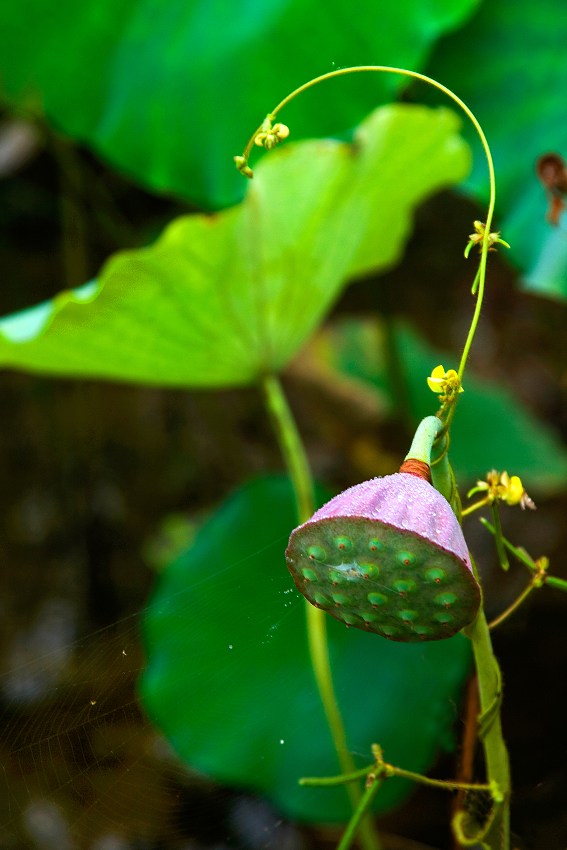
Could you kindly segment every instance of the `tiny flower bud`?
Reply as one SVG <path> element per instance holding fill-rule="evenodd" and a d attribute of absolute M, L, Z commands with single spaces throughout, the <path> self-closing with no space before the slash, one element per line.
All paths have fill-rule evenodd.
<path fill-rule="evenodd" d="M 276 123 L 273 128 L 273 133 L 277 136 L 278 140 L 282 140 L 286 139 L 289 135 L 290 131 L 288 126 L 284 124 L 280 123 Z"/>
<path fill-rule="evenodd" d="M 507 482 L 503 496 L 503 500 L 509 505 L 515 505 L 520 503 L 524 492 L 524 488 L 520 478 L 517 476 L 508 477 L 506 473 Z M 501 477 L 504 479 L 505 472 Z"/>
<path fill-rule="evenodd" d="M 247 162 L 246 158 L 242 155 L 238 155 L 233 158 L 238 171 L 245 176 L 249 178 L 253 178 L 253 172 Z"/>
<path fill-rule="evenodd" d="M 464 256 L 468 258 L 470 251 L 475 244 L 481 248 L 484 241 L 486 230 L 486 225 L 482 222 L 478 220 L 474 220 L 473 225 L 475 232 L 469 235 L 469 240 L 465 249 Z M 487 243 L 488 241 L 488 250 L 491 251 L 496 250 L 493 245 L 500 244 L 505 247 L 510 248 L 509 244 L 501 238 L 500 232 L 495 231 L 489 233 Z"/>

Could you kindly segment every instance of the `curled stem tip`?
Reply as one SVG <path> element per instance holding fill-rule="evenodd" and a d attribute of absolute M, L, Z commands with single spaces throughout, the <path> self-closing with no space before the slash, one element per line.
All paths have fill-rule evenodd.
<path fill-rule="evenodd" d="M 472 124 L 479 139 L 485 154 L 489 177 L 489 203 L 485 222 L 474 222 L 475 231 L 469 239 L 466 251 L 467 256 L 474 244 L 478 245 L 481 254 L 479 269 L 472 287 L 473 294 L 476 298 L 475 309 L 463 349 L 457 375 L 460 381 L 463 375 L 480 316 L 484 294 L 487 259 L 487 254 L 497 243 L 509 247 L 498 232 L 492 232 L 491 227 L 495 205 L 495 179 L 493 159 L 485 134 L 478 120 L 470 108 L 456 93 L 436 80 L 419 72 L 393 66 L 379 65 L 362 65 L 336 69 L 316 77 L 296 89 L 285 97 L 266 117 L 250 138 L 242 154 L 234 158 L 238 170 L 249 179 L 254 175 L 248 159 L 255 144 L 269 150 L 288 137 L 290 128 L 275 120 L 280 111 L 296 97 L 314 86 L 337 77 L 357 73 L 365 73 L 369 72 L 393 74 L 423 82 L 438 90 L 454 102 Z"/>

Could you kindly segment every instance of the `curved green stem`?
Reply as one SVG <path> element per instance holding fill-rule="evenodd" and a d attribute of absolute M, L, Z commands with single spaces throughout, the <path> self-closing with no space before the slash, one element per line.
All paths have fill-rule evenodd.
<path fill-rule="evenodd" d="M 267 375 L 263 380 L 263 388 L 266 403 L 293 486 L 296 498 L 299 524 L 308 520 L 315 510 L 313 481 L 304 447 L 279 379 L 274 375 Z M 355 765 L 348 748 L 345 730 L 334 688 L 328 647 L 326 614 L 306 601 L 307 635 L 311 663 L 341 771 L 346 774 L 355 772 Z M 379 850 L 380 846 L 369 817 L 360 821 L 360 837 L 364 850 Z M 352 783 L 346 787 L 352 807 L 356 811 L 361 799 L 360 787 Z"/>
<path fill-rule="evenodd" d="M 548 574 L 547 569 L 548 563 L 546 558 L 541 558 L 536 562 L 521 548 L 515 546 L 502 536 L 502 542 L 506 549 L 512 554 L 533 573 L 534 573 L 540 583 L 559 589 L 563 591 L 567 591 L 567 581 L 563 579 Z M 496 529 L 484 518 L 480 518 L 481 522 L 491 534 L 496 535 Z M 546 564 L 542 568 L 542 560 Z"/>
<path fill-rule="evenodd" d="M 334 691 L 332 676 L 332 671 L 328 649 L 326 616 L 324 612 L 307 603 L 306 611 L 307 621 L 307 632 L 311 661 L 329 728 L 342 772 L 348 774 L 355 772 L 355 764 L 348 747 L 344 726 Z M 352 785 L 347 785 L 347 792 L 354 809 L 358 804 L 360 798 L 359 787 Z"/>
<path fill-rule="evenodd" d="M 536 574 L 527 586 L 509 606 L 488 624 L 488 628 L 492 631 L 500 625 L 512 615 L 523 603 L 533 591 L 541 586 L 541 581 L 540 576 Z"/>
<path fill-rule="evenodd" d="M 462 379 L 472 344 L 476 331 L 481 312 L 484 295 L 488 249 L 488 240 L 489 230 L 493 215 L 494 203 L 493 182 L 491 182 L 491 196 L 489 212 L 487 216 L 486 229 L 484 239 L 482 245 L 480 264 L 478 272 L 478 282 L 475 308 L 459 364 L 458 373 L 459 378 Z M 491 174 L 491 181 L 495 180 L 492 172 Z"/>
<path fill-rule="evenodd" d="M 528 554 L 524 549 L 515 546 L 502 535 L 501 538 L 503 544 L 507 550 L 511 552 L 516 558 L 533 572 L 538 571 L 538 565 Z M 481 524 L 494 536 L 496 536 L 498 532 L 496 527 L 490 524 L 490 523 L 486 518 L 482 517 L 480 519 Z"/>
<path fill-rule="evenodd" d="M 361 65 L 337 69 L 314 78 L 296 89 L 284 98 L 267 117 L 268 122 L 274 121 L 279 112 L 295 98 L 307 90 L 321 83 L 334 78 L 354 73 L 376 72 L 394 74 L 418 80 L 432 86 L 450 98 L 462 111 L 472 124 L 479 138 L 485 154 L 489 176 L 489 200 L 484 232 L 481 244 L 481 255 L 479 267 L 473 286 L 473 292 L 476 292 L 476 304 L 468 334 L 463 349 L 457 375 L 462 379 L 480 316 L 484 295 L 487 259 L 490 242 L 490 230 L 494 213 L 496 195 L 494 165 L 489 145 L 481 126 L 473 112 L 461 98 L 447 87 L 425 74 L 401 68 L 381 65 Z M 243 164 L 247 164 L 256 136 L 264 130 L 264 122 L 250 138 L 240 158 Z"/>
<path fill-rule="evenodd" d="M 268 375 L 263 380 L 263 387 L 266 404 L 293 487 L 297 504 L 298 523 L 302 524 L 308 520 L 315 511 L 314 486 L 309 464 L 302 441 L 279 380 L 275 375 Z"/>
<path fill-rule="evenodd" d="M 348 850 L 353 841 L 357 831 L 362 825 L 366 816 L 370 809 L 374 796 L 379 789 L 383 781 L 381 776 L 377 776 L 368 784 L 352 817 L 347 826 L 339 844 L 336 850 Z"/>
<path fill-rule="evenodd" d="M 366 779 L 373 769 L 374 765 L 368 765 L 351 773 L 328 777 L 303 777 L 299 780 L 299 784 L 303 786 L 314 787 L 332 787 L 346 784 L 364 779 Z"/>
<path fill-rule="evenodd" d="M 490 504 L 490 497 L 487 496 L 470 505 L 462 511 L 462 516 L 463 518 L 471 514 L 475 511 L 483 508 Z"/>
<path fill-rule="evenodd" d="M 554 576 L 546 575 L 544 579 L 544 583 L 549 586 L 563 591 L 567 591 L 567 581 Z"/>
<path fill-rule="evenodd" d="M 472 643 L 478 677 L 482 713 L 479 719 L 479 733 L 483 743 L 489 784 L 500 791 L 504 801 L 493 808 L 493 821 L 487 826 L 486 845 L 491 850 L 509 850 L 509 811 L 510 781 L 508 756 L 501 732 L 500 717 L 501 682 L 499 668 L 493 653 L 486 617 L 482 608 L 475 621 L 466 631 Z M 476 331 L 483 303 L 488 251 L 491 244 L 490 230 L 495 206 L 495 178 L 492 157 L 484 132 L 471 110 L 454 92 L 426 75 L 405 69 L 378 65 L 367 65 L 339 69 L 317 77 L 297 89 L 282 100 L 249 140 L 242 157 L 236 157 L 238 169 L 248 176 L 253 176 L 247 162 L 257 134 L 266 132 L 279 111 L 298 95 L 321 82 L 351 73 L 378 72 L 397 74 L 425 82 L 448 96 L 464 113 L 473 125 L 485 152 L 489 175 L 490 197 L 484 230 L 477 229 L 481 255 L 479 266 L 473 285 L 473 292 L 476 296 L 475 308 L 459 364 L 458 375 L 461 382 Z M 324 614 L 313 608 L 308 615 L 309 646 L 314 670 L 343 774 L 353 774 L 354 766 L 346 745 L 344 730 L 333 689 L 325 630 Z M 269 376 L 264 383 L 269 408 L 274 419 L 282 448 L 297 493 L 300 522 L 308 517 L 303 512 L 306 504 L 305 492 L 312 491 L 306 484 L 308 468 L 303 449 L 277 379 Z M 369 782 L 362 798 L 358 796 L 358 804 L 339 846 L 339 850 L 347 850 L 359 826 L 364 824 L 366 812 L 383 776 L 378 773 Z M 454 411 L 453 406 L 445 417 L 442 433 L 447 434 Z M 359 788 L 353 783 L 346 787 L 359 795 Z M 371 846 L 369 836 L 364 846 Z"/>
<path fill-rule="evenodd" d="M 421 461 L 430 466 L 431 464 L 431 456 L 433 445 L 443 426 L 441 420 L 435 416 L 426 416 L 419 424 L 415 432 L 409 451 L 406 456 L 405 460 L 413 459 Z"/>
<path fill-rule="evenodd" d="M 377 768 L 376 764 L 366 766 L 350 774 L 343 774 L 331 777 L 306 777 L 299 780 L 301 785 L 312 787 L 331 787 L 345 784 L 380 773 L 385 779 L 395 776 L 428 786 L 450 791 L 457 790 L 483 791 L 492 792 L 492 786 L 488 784 L 471 783 L 449 780 L 438 780 L 382 762 Z"/>
<path fill-rule="evenodd" d="M 394 776 L 407 779 L 416 783 L 448 791 L 459 790 L 468 790 L 477 791 L 481 790 L 491 792 L 492 788 L 490 784 L 469 783 L 447 780 L 438 780 L 430 778 L 424 775 L 405 770 L 391 765 L 386 765 L 386 776 Z"/>

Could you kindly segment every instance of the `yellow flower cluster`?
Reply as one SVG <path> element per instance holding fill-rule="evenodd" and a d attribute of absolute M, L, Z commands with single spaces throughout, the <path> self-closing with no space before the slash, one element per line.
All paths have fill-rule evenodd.
<path fill-rule="evenodd" d="M 271 150 L 281 141 L 285 139 L 289 136 L 289 129 L 286 124 L 277 123 L 272 126 L 269 116 L 263 123 L 262 129 L 255 137 L 254 141 L 257 146 L 263 147 L 267 150 Z"/>
<path fill-rule="evenodd" d="M 466 495 L 470 498 L 474 494 L 481 492 L 486 492 L 486 502 L 491 504 L 497 501 L 502 501 L 509 505 L 515 505 L 519 504 L 522 509 L 528 508 L 535 509 L 535 505 L 525 490 L 520 477 L 514 475 L 510 477 L 506 471 L 500 472 L 492 469 L 487 475 L 485 480 L 477 481 L 476 486 Z"/>
<path fill-rule="evenodd" d="M 450 402 L 460 393 L 464 391 L 459 377 L 457 373 L 454 369 L 445 370 L 443 365 L 438 365 L 433 370 L 430 376 L 426 379 L 430 389 L 439 396 L 440 400 L 444 403 Z"/>
<path fill-rule="evenodd" d="M 467 259 L 473 246 L 476 245 L 481 248 L 485 238 L 486 226 L 483 222 L 476 220 L 473 224 L 475 232 L 469 235 L 469 241 L 466 246 L 464 254 Z M 500 232 L 496 231 L 488 234 L 488 250 L 491 251 L 496 250 L 494 246 L 500 244 L 507 248 L 511 247 L 506 241 L 501 238 Z"/>

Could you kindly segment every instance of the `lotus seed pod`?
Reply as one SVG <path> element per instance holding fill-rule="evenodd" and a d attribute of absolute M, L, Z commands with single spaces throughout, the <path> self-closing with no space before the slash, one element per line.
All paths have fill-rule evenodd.
<path fill-rule="evenodd" d="M 376 633 L 393 640 L 406 642 L 442 639 L 451 636 L 473 621 L 480 604 L 480 587 L 473 574 L 466 544 L 459 524 L 447 500 L 417 471 L 413 461 L 405 462 L 401 472 L 361 483 L 336 496 L 314 514 L 312 518 L 292 532 L 286 554 L 287 563 L 297 589 L 313 604 L 347 625 Z"/>

